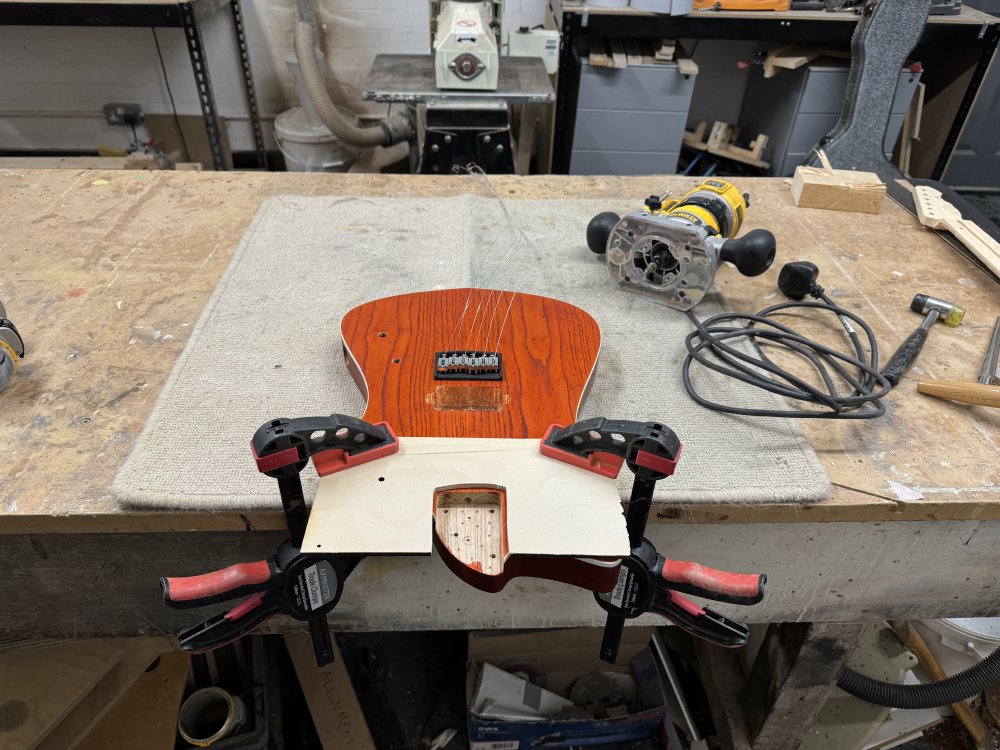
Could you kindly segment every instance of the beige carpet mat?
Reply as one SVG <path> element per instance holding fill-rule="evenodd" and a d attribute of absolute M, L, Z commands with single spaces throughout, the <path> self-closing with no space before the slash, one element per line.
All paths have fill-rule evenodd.
<path fill-rule="evenodd" d="M 683 390 L 681 371 L 690 324 L 683 314 L 617 289 L 600 258 L 585 248 L 584 229 L 591 216 L 602 210 L 628 211 L 634 206 L 595 201 L 513 200 L 504 205 L 495 199 L 469 195 L 445 199 L 275 197 L 263 203 L 178 360 L 133 451 L 112 484 L 120 503 L 144 507 L 236 510 L 280 506 L 275 480 L 257 474 L 248 443 L 256 429 L 268 419 L 341 413 L 360 416 L 364 403 L 342 360 L 339 321 L 350 308 L 375 298 L 429 289 L 469 286 L 511 289 L 558 298 L 581 307 L 595 317 L 602 330 L 602 349 L 591 390 L 579 415 L 661 421 L 673 428 L 685 445 L 676 475 L 658 484 L 655 502 L 791 502 L 822 499 L 829 493 L 830 481 L 795 421 L 746 418 L 712 412 L 696 405 Z M 700 393 L 714 401 L 782 408 L 782 400 L 701 369 L 692 374 Z M 694 310 L 703 318 L 722 311 L 717 299 L 711 294 Z M 315 491 L 316 474 L 309 468 L 302 474 L 308 498 Z M 623 468 L 619 483 L 623 498 L 627 497 L 631 474 Z"/>

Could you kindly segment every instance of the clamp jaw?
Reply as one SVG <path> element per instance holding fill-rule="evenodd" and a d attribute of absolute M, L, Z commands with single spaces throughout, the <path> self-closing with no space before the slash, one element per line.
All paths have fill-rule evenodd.
<path fill-rule="evenodd" d="M 176 609 L 195 608 L 248 595 L 240 604 L 178 634 L 181 649 L 192 653 L 210 650 L 237 639 L 274 615 L 283 614 L 308 622 L 318 664 L 322 666 L 334 660 L 326 616 L 338 603 L 345 583 L 362 558 L 358 556 L 301 554 L 301 544 L 309 518 L 299 474 L 311 460 L 321 476 L 399 451 L 398 439 L 386 423 L 375 425 L 347 416 L 336 414 L 326 417 L 272 420 L 257 430 L 250 445 L 260 472 L 277 479 L 290 538 L 282 542 L 272 559 L 234 565 L 205 575 L 159 579 L 165 604 Z"/>
<path fill-rule="evenodd" d="M 623 462 L 635 474 L 626 516 L 631 554 L 622 560 L 618 582 L 610 592 L 595 592 L 595 600 L 607 613 L 600 658 L 615 663 L 625 621 L 649 612 L 660 615 L 692 634 L 720 646 L 737 647 L 747 644 L 749 631 L 746 625 L 707 608 L 703 608 L 681 595 L 681 591 L 713 600 L 752 606 L 762 600 L 766 576 L 761 574 L 737 574 L 720 571 L 695 563 L 671 560 L 662 556 L 644 535 L 656 482 L 673 474 L 683 446 L 673 431 L 661 424 L 594 418 L 561 428 L 552 427 L 543 440 L 542 453 L 608 476 L 616 476 Z"/>

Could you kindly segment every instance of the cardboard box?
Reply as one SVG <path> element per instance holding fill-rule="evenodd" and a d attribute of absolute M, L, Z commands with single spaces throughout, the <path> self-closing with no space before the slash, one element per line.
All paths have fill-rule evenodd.
<path fill-rule="evenodd" d="M 518 750 L 551 746 L 568 747 L 567 741 L 587 738 L 587 745 L 629 741 L 661 735 L 665 712 L 658 669 L 648 647 L 653 627 L 627 627 L 624 631 L 617 664 L 611 665 L 599 660 L 599 652 L 603 631 L 599 628 L 582 628 L 508 635 L 470 634 L 467 679 L 468 730 L 471 750 Z M 483 662 L 496 666 L 520 662 L 540 668 L 545 676 L 544 689 L 566 697 L 576 679 L 594 669 L 631 673 L 633 659 L 641 705 L 639 712 L 617 718 L 595 719 L 588 715 L 580 718 L 552 720 L 512 721 L 487 720 L 474 715 L 471 710 Z"/>

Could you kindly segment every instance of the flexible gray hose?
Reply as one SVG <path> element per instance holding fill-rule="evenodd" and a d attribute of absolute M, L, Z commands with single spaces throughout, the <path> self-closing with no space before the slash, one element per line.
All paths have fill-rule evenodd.
<path fill-rule="evenodd" d="M 351 145 L 359 147 L 388 146 L 411 139 L 413 132 L 409 117 L 404 112 L 381 120 L 371 127 L 359 127 L 344 119 L 330 98 L 319 71 L 314 51 L 314 28 L 310 23 L 298 22 L 294 34 L 294 48 L 301 72 L 304 85 L 313 106 L 320 118 L 333 135 Z"/>
<path fill-rule="evenodd" d="M 883 706 L 906 709 L 923 709 L 939 707 L 970 698 L 1000 683 L 1000 647 L 982 661 L 947 679 L 927 684 L 909 685 L 885 682 L 868 677 L 846 667 L 842 667 L 836 685 L 852 695 L 868 702 Z"/>

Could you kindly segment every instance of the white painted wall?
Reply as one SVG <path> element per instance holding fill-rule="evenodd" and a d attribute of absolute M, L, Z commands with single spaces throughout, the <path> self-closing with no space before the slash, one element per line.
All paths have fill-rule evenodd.
<path fill-rule="evenodd" d="M 93 149 L 100 145 L 126 147 L 131 139 L 130 129 L 105 125 L 101 105 L 112 101 L 138 102 L 147 113 L 168 114 L 172 112 L 167 89 L 168 81 L 179 115 L 201 115 L 186 46 L 180 29 L 156 29 L 166 68 L 166 79 L 159 63 L 152 29 L 0 26 L 0 149 Z M 335 100 L 373 117 L 383 115 L 386 107 L 360 101 L 360 86 L 377 52 L 428 53 L 428 0 L 315 0 L 327 55 L 327 84 Z M 296 19 L 295 0 L 241 0 L 258 99 L 270 148 L 271 122 L 276 114 L 298 103 L 283 59 L 292 48 L 292 29 Z M 212 83 L 220 115 L 226 119 L 232 150 L 253 150 L 230 15 L 226 7 L 201 23 Z M 541 24 L 547 0 L 506 0 L 504 27 Z"/>

